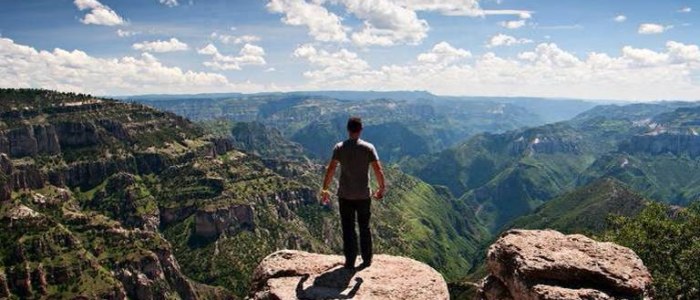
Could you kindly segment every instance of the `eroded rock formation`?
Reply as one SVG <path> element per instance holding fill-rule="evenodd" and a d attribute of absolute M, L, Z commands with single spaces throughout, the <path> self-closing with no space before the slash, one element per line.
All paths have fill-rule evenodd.
<path fill-rule="evenodd" d="M 372 266 L 364 269 L 348 270 L 342 267 L 344 260 L 342 256 L 315 254 L 301 251 L 283 250 L 274 253 L 265 258 L 255 270 L 250 295 L 250 299 L 411 299 L 415 300 L 428 299 L 449 299 L 447 286 L 442 276 L 429 266 L 408 258 L 385 255 L 375 255 Z"/>
<path fill-rule="evenodd" d="M 0 152 L 0 201 L 5 201 L 10 200 L 13 188 L 11 176 L 13 170 L 13 166 L 11 161 L 6 154 Z"/>
<path fill-rule="evenodd" d="M 651 276 L 641 260 L 632 250 L 612 243 L 597 242 L 583 235 L 567 235 L 551 230 L 511 230 L 504 233 L 489 249 L 487 257 L 487 265 L 490 275 L 482 281 L 478 299 L 511 299 L 516 300 L 553 299 L 647 299 L 651 297 Z"/>

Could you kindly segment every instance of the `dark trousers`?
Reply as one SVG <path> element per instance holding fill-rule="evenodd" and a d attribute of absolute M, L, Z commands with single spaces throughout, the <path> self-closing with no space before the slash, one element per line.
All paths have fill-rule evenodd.
<path fill-rule="evenodd" d="M 361 255 L 364 262 L 371 262 L 372 258 L 372 239 L 369 224 L 371 213 L 370 208 L 372 199 L 356 200 L 340 199 L 339 201 L 339 206 L 343 236 L 344 252 L 346 260 L 346 264 L 354 265 L 357 255 L 357 235 L 355 229 L 355 220 L 357 215 L 357 222 L 359 225 L 360 243 Z"/>

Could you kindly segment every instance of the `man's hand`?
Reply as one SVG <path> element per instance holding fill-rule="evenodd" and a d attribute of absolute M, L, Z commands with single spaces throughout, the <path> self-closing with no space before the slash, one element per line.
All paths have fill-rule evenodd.
<path fill-rule="evenodd" d="M 328 190 L 334 175 L 338 162 L 337 160 L 332 159 L 329 163 L 327 167 L 322 186 L 321 195 L 321 204 L 327 207 L 330 202 L 329 197 L 330 197 L 330 193 Z"/>
<path fill-rule="evenodd" d="M 322 190 L 321 193 L 321 204 L 324 206 L 328 206 L 330 202 L 330 192 L 327 190 Z"/>
<path fill-rule="evenodd" d="M 375 199 L 379 200 L 383 199 L 383 198 L 385 191 L 385 181 L 383 169 L 380 162 L 377 160 L 373 162 L 372 163 L 372 167 L 375 173 L 377 181 L 378 181 L 379 189 L 372 195 Z"/>
<path fill-rule="evenodd" d="M 385 189 L 384 188 L 380 188 L 373 194 L 373 198 L 379 200 L 383 199 L 385 191 Z"/>

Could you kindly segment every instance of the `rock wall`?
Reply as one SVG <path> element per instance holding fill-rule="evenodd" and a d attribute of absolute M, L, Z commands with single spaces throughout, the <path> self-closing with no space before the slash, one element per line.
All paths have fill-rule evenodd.
<path fill-rule="evenodd" d="M 7 155 L 3 153 L 0 153 L 0 202 L 7 201 L 11 199 L 11 194 L 13 190 L 13 183 L 12 178 L 13 166 L 11 161 Z"/>
<path fill-rule="evenodd" d="M 652 277 L 641 260 L 632 250 L 612 243 L 597 242 L 582 235 L 567 235 L 551 230 L 511 230 L 504 233 L 489 249 L 487 257 L 487 266 L 489 274 L 481 283 L 478 299 L 491 300 L 515 300 L 596 299 L 650 299 L 652 295 Z"/>
<path fill-rule="evenodd" d="M 195 223 L 194 234 L 205 239 L 214 239 L 223 234 L 230 235 L 234 235 L 241 231 L 246 230 L 251 231 L 255 229 L 254 216 L 253 208 L 249 205 L 234 205 L 226 208 L 220 208 L 213 211 L 200 210 L 195 213 Z"/>

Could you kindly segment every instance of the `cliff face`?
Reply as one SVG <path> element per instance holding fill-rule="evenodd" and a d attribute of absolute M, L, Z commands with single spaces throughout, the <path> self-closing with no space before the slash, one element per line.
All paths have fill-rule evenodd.
<path fill-rule="evenodd" d="M 13 170 L 13 166 L 11 161 L 7 155 L 3 153 L 0 153 L 0 203 L 10 200 L 13 187 L 12 177 Z"/>
<path fill-rule="evenodd" d="M 106 220 L 100 220 L 76 211 L 66 211 L 65 223 L 57 223 L 47 216 L 24 205 L 12 205 L 0 218 L 3 227 L 13 231 L 9 236 L 24 236 L 22 240 L 8 248 L 13 254 L 6 262 L 3 274 L 5 284 L 0 287 L 0 293 L 26 298 L 53 295 L 55 289 L 61 290 L 65 289 L 72 294 L 90 298 L 113 299 L 159 299 L 173 297 L 184 299 L 200 299 L 200 292 L 195 284 L 183 275 L 177 262 L 173 256 L 169 244 L 153 232 L 127 229 Z M 86 234 L 97 237 L 85 245 L 82 240 Z M 226 293 L 218 291 L 219 297 L 226 298 Z M 145 241 L 148 245 L 144 247 L 137 246 Z M 99 241 L 99 245 L 93 244 Z"/>
<path fill-rule="evenodd" d="M 630 143 L 623 146 L 621 150 L 631 153 L 646 153 L 654 155 L 666 154 L 681 155 L 685 154 L 693 158 L 700 156 L 700 136 L 693 132 L 691 133 L 670 133 L 654 134 L 640 135 L 632 137 Z"/>
<path fill-rule="evenodd" d="M 498 240 L 490 246 L 487 257 L 488 275 L 481 284 L 479 299 L 511 299 L 515 300 L 556 299 L 649 299 L 652 295 L 651 276 L 641 260 L 632 250 L 612 243 L 599 243 L 581 235 L 564 235 L 558 232 L 549 230 L 511 230 L 502 234 Z"/>
<path fill-rule="evenodd" d="M 253 299 L 364 299 L 405 299 L 426 300 L 449 299 L 446 282 L 438 272 L 424 264 L 408 258 L 385 255 L 377 255 L 369 268 L 349 270 L 342 267 L 344 258 L 336 255 L 326 255 L 288 250 L 282 250 L 267 256 L 256 268 L 249 297 Z"/>
<path fill-rule="evenodd" d="M 191 161 L 195 157 L 212 157 L 232 150 L 230 143 L 204 138 L 193 125 L 174 115 L 158 112 L 142 106 L 122 104 L 113 101 L 88 98 L 84 96 L 29 90 L 30 98 L 15 99 L 22 90 L 1 90 L 0 124 L 0 239 L 4 242 L 0 247 L 0 298 L 76 297 L 110 299 L 157 299 L 174 298 L 189 299 L 232 298 L 230 292 L 194 282 L 184 275 L 173 253 L 170 242 L 164 239 L 159 232 L 161 218 L 158 201 L 151 193 L 156 177 L 145 180 L 140 176 L 156 176 L 175 164 Z"/>

